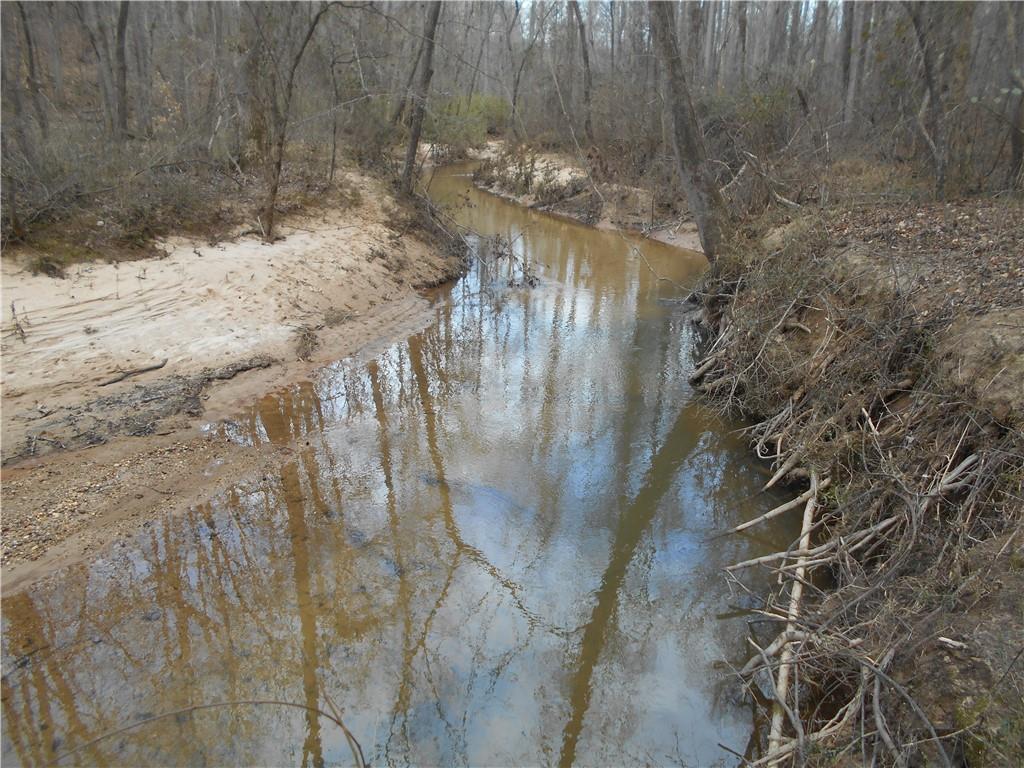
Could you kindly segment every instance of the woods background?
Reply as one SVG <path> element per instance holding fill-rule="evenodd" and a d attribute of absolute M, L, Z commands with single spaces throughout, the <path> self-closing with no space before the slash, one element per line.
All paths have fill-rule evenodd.
<path fill-rule="evenodd" d="M 312 195 L 334 180 L 342 153 L 364 165 L 399 171 L 401 145 L 408 137 L 423 80 L 428 84 L 422 137 L 457 155 L 498 135 L 539 148 L 589 151 L 592 172 L 671 196 L 675 183 L 665 104 L 667 78 L 655 50 L 648 4 L 621 2 L 523 3 L 3 3 L 3 239 L 22 240 L 55 221 L 104 220 L 103 236 L 90 233 L 89 244 L 132 245 L 170 228 L 204 224 L 232 197 L 272 216 L 277 184 Z M 885 167 L 888 178 L 939 196 L 1020 187 L 1024 165 L 1024 28 L 1018 3 L 691 2 L 670 4 L 687 78 L 719 184 L 735 207 L 748 212 L 781 200 L 827 202 L 829 168 L 842 160 Z M 424 78 L 425 40 L 436 38 L 431 77 Z M 434 4 L 438 12 L 436 35 L 424 35 Z"/>

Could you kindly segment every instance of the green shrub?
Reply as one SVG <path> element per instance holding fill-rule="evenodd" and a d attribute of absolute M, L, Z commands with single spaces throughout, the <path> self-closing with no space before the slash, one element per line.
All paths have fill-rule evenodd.
<path fill-rule="evenodd" d="M 425 124 L 425 135 L 429 141 L 450 145 L 458 155 L 469 148 L 484 145 L 488 136 L 501 134 L 508 125 L 510 109 L 506 101 L 498 97 L 479 94 L 451 98 L 430 109 Z"/>
<path fill-rule="evenodd" d="M 346 142 L 353 158 L 362 168 L 389 169 L 391 162 L 391 151 L 395 146 L 404 144 L 402 124 L 392 125 L 388 118 L 386 101 L 382 99 L 374 99 L 364 103 L 347 118 L 345 125 Z"/>

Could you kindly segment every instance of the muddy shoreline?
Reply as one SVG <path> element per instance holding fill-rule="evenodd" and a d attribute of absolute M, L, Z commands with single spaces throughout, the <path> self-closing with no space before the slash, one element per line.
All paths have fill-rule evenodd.
<path fill-rule="evenodd" d="M 478 189 L 527 208 L 539 211 L 551 216 L 605 231 L 616 231 L 631 235 L 639 236 L 679 248 L 698 252 L 702 252 L 699 236 L 694 222 L 685 219 L 674 222 L 658 222 L 652 227 L 632 225 L 617 225 L 605 217 L 595 221 L 572 206 L 569 200 L 551 204 L 538 204 L 529 196 L 517 195 L 496 185 L 488 185 L 474 182 Z"/>

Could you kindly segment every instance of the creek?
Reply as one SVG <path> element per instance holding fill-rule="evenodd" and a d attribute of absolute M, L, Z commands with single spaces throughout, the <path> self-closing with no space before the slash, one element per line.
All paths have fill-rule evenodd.
<path fill-rule="evenodd" d="M 700 403 L 688 385 L 696 341 L 682 300 L 707 263 L 699 254 L 550 217 L 476 190 L 460 165 L 437 171 L 430 194 L 480 234 L 503 236 L 505 247 L 471 235 L 476 256 L 466 277 L 433 293 L 433 319 L 425 328 L 367 360 L 341 360 L 302 383 L 268 394 L 235 420 L 212 426 L 245 445 L 277 447 L 282 458 L 273 472 L 245 478 L 200 506 L 151 521 L 121 546 L 3 602 L 2 756 L 5 764 L 176 765 L 348 765 L 360 750 L 369 765 L 735 764 L 719 744 L 744 753 L 755 731 L 750 706 L 742 703 L 728 670 L 747 659 L 746 622 L 768 583 L 749 576 L 750 593 L 731 587 L 721 569 L 733 562 L 784 548 L 794 536 L 793 520 L 774 520 L 749 536 L 715 537 L 716 533 L 774 507 L 777 496 L 758 492 L 766 476 L 732 423 Z"/>

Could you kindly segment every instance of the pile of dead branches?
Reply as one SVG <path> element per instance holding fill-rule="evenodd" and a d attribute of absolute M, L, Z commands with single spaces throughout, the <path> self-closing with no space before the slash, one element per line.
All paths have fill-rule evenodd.
<path fill-rule="evenodd" d="M 828 248 L 826 234 L 811 225 L 789 240 L 787 247 L 738 267 L 718 269 L 703 287 L 706 352 L 693 371 L 691 383 L 724 407 L 758 419 L 748 432 L 758 455 L 774 463 L 766 488 L 785 483 L 806 487 L 791 501 L 730 531 L 737 535 L 779 515 L 803 510 L 800 536 L 787 550 L 732 565 L 727 571 L 740 587 L 747 568 L 768 568 L 778 575 L 779 590 L 765 601 L 752 628 L 750 661 L 738 672 L 770 723 L 765 751 L 753 765 L 832 764 L 841 759 L 863 759 L 873 764 L 954 764 L 980 735 L 984 712 L 956 727 L 934 722 L 896 671 L 913 667 L 924 623 L 938 612 L 956 610 L 964 585 L 957 577 L 962 561 L 974 545 L 1017 530 L 1022 524 L 1021 488 L 1024 481 L 1024 437 L 1017 424 L 998 421 L 939 378 L 931 354 L 936 336 L 950 318 L 921 312 L 898 282 L 855 249 Z"/>

